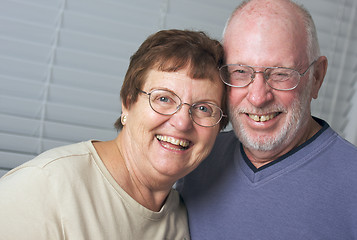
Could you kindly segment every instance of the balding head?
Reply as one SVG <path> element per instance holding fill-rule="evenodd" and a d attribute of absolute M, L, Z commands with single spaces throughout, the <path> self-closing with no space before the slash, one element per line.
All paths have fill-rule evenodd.
<path fill-rule="evenodd" d="M 304 53 L 307 54 L 309 61 L 317 58 L 320 54 L 315 26 L 310 14 L 305 8 L 289 0 L 251 0 L 249 1 L 245 1 L 236 8 L 227 23 L 224 32 L 223 44 L 226 46 L 230 41 L 232 36 L 242 34 L 242 29 L 253 29 L 258 30 L 265 29 L 266 33 L 264 34 L 276 34 L 278 28 L 292 35 L 292 38 L 298 37 L 298 41 L 303 41 L 304 45 Z"/>

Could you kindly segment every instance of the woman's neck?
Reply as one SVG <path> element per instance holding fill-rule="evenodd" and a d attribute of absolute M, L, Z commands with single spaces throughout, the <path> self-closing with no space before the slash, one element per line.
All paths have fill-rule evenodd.
<path fill-rule="evenodd" d="M 159 183 L 153 179 L 147 179 L 145 175 L 139 175 L 140 171 L 135 166 L 133 162 L 122 150 L 120 136 L 114 140 L 105 142 L 95 142 L 93 144 L 104 164 L 112 176 L 122 189 L 141 205 L 153 211 L 160 211 L 169 193 L 170 193 L 172 184 L 168 183 Z"/>

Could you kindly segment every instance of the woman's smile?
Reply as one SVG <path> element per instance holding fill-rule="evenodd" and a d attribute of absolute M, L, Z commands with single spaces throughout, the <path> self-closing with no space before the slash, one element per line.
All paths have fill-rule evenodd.
<path fill-rule="evenodd" d="M 156 137 L 159 141 L 163 147 L 173 150 L 179 150 L 181 151 L 186 150 L 188 149 L 190 145 L 190 140 L 178 139 L 171 136 L 161 135 L 156 135 Z"/>

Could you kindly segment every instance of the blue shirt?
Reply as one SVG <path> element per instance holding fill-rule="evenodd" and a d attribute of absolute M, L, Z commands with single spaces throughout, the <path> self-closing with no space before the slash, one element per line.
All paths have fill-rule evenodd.
<path fill-rule="evenodd" d="M 332 240 L 341 239 L 357 239 L 357 148 L 342 138 L 329 127 L 327 123 L 315 118 L 322 125 L 322 129 L 305 143 L 276 160 L 258 169 L 254 167 L 246 156 L 240 143 L 233 132 L 220 133 L 216 141 L 214 148 L 208 158 L 194 171 L 178 182 L 177 186 L 187 206 L 192 240 L 221 239 L 267 240 L 314 239 Z"/>

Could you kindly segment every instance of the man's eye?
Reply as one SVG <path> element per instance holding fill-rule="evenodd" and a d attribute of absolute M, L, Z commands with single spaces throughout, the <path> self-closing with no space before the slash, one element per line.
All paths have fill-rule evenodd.
<path fill-rule="evenodd" d="M 282 71 L 280 72 L 273 72 L 269 75 L 267 75 L 267 79 L 269 79 L 273 81 L 284 81 L 288 80 L 291 76 L 291 73 Z"/>
<path fill-rule="evenodd" d="M 281 77 L 288 76 L 289 76 L 289 74 L 284 72 L 277 72 L 273 74 L 277 76 L 283 76 Z"/>
<path fill-rule="evenodd" d="M 246 71 L 241 69 L 239 69 L 234 72 L 241 74 L 247 73 L 246 72 Z"/>
<path fill-rule="evenodd" d="M 241 79 L 244 80 L 248 78 L 251 74 L 252 73 L 248 70 L 250 69 L 241 68 L 237 68 L 233 70 L 230 74 L 232 79 L 241 80 Z"/>

